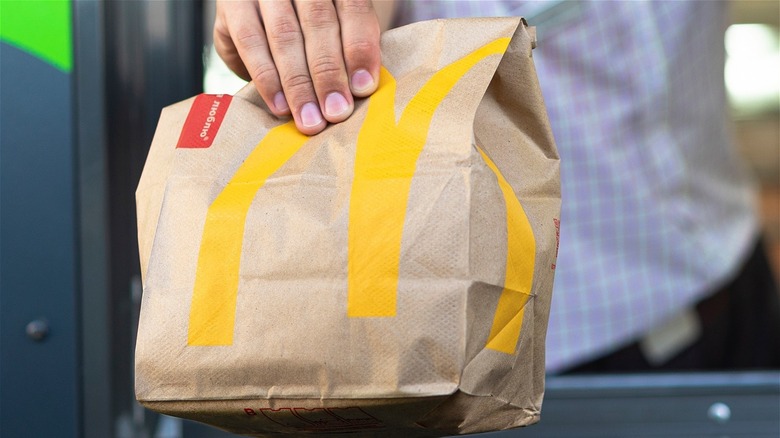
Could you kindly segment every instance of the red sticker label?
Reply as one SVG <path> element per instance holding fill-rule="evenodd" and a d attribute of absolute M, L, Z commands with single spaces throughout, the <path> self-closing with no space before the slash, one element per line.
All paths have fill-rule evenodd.
<path fill-rule="evenodd" d="M 199 94 L 195 99 L 185 122 L 176 148 L 207 148 L 211 146 L 217 134 L 233 96 L 221 94 L 216 95 L 204 94 Z"/>

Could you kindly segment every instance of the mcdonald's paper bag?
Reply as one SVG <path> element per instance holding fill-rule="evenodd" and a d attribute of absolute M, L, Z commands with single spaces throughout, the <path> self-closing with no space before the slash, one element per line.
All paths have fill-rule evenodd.
<path fill-rule="evenodd" d="M 344 433 L 354 436 L 436 436 L 505 429 L 535 423 L 539 418 L 544 385 L 544 344 L 555 265 L 560 196 L 558 159 L 531 57 L 532 37 L 521 18 L 431 21 L 389 31 L 382 38 L 383 60 L 379 90 L 368 99 L 357 100 L 353 117 L 310 138 L 297 132 L 292 122 L 275 118 L 265 109 L 251 85 L 234 95 L 201 95 L 164 109 L 137 192 L 139 239 L 144 289 L 136 355 L 136 392 L 139 402 L 156 411 L 204 422 L 237 433 L 250 435 Z"/>

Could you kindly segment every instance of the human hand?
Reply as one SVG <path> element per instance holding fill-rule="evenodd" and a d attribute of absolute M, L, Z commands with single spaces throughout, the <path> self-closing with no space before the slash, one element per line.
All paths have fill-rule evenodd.
<path fill-rule="evenodd" d="M 323 130 L 328 122 L 338 123 L 348 118 L 354 110 L 354 97 L 367 97 L 377 89 L 381 59 L 379 43 L 380 23 L 371 0 L 219 0 L 217 6 L 214 33 L 215 48 L 229 68 L 244 79 L 252 81 L 270 110 L 277 116 L 292 115 L 299 130 L 304 134 L 313 135 Z"/>

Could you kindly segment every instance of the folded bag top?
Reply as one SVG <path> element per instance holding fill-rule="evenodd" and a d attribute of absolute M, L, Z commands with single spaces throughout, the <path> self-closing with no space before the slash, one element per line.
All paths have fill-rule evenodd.
<path fill-rule="evenodd" d="M 136 350 L 136 396 L 141 403 L 152 409 L 248 435 L 368 433 L 379 436 L 435 436 L 497 430 L 531 424 L 538 421 L 544 387 L 544 344 L 555 266 L 560 206 L 558 158 L 531 57 L 532 35 L 521 18 L 437 20 L 412 24 L 385 33 L 382 38 L 383 65 L 378 90 L 369 98 L 357 101 L 353 116 L 311 138 L 299 133 L 291 121 L 277 119 L 268 112 L 251 84 L 235 95 L 202 95 L 164 108 L 137 191 L 138 230 L 144 291 Z"/>

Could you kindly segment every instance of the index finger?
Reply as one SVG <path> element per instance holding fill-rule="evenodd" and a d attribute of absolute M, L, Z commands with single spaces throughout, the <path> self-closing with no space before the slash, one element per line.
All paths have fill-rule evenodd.
<path fill-rule="evenodd" d="M 327 122 L 322 115 L 307 62 L 304 44 L 304 38 L 297 14 L 290 1 L 261 1 L 260 8 L 270 49 L 286 100 L 299 131 L 307 135 L 313 135 L 325 128 Z"/>
<path fill-rule="evenodd" d="M 259 7 L 256 1 L 230 2 L 217 3 L 217 18 L 214 31 L 214 46 L 230 68 L 240 76 L 253 82 L 260 95 L 274 114 L 280 116 L 289 113 L 289 108 L 283 94 L 278 72 L 272 58 L 264 27 L 260 17 Z"/>

